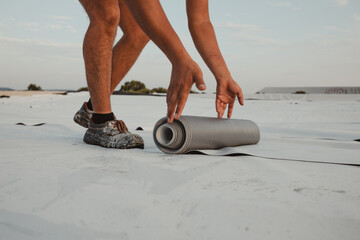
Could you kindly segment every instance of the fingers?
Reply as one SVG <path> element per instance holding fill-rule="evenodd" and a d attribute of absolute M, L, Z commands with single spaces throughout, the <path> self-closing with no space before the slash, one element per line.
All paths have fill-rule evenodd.
<path fill-rule="evenodd" d="M 174 115 L 177 103 L 177 97 L 174 95 L 170 95 L 169 93 L 167 100 L 167 104 L 168 112 L 167 110 L 168 123 L 172 123 L 174 119 Z"/>
<path fill-rule="evenodd" d="M 185 106 L 186 100 L 187 102 L 187 97 L 182 96 L 177 104 L 177 110 L 176 108 L 175 118 L 176 120 L 179 119 Z"/>
<path fill-rule="evenodd" d="M 228 111 L 227 118 L 231 118 L 234 106 L 234 102 L 229 103 L 229 105 L 226 103 L 222 102 L 218 99 L 217 101 L 216 99 L 216 110 L 218 114 L 218 118 L 222 118 L 227 107 L 228 105 Z"/>
<path fill-rule="evenodd" d="M 231 118 L 232 112 L 233 112 L 234 102 L 230 102 L 232 103 L 229 103 L 228 109 L 228 113 L 227 117 L 230 118 Z"/>
<path fill-rule="evenodd" d="M 222 118 L 226 109 L 227 105 L 228 104 L 222 103 L 221 104 L 221 109 L 220 114 L 220 118 Z"/>
<path fill-rule="evenodd" d="M 220 118 L 220 115 L 221 103 L 219 99 L 216 99 L 216 111 L 218 114 L 218 118 Z"/>
<path fill-rule="evenodd" d="M 237 93 L 237 97 L 240 104 L 240 105 L 244 106 L 244 99 L 243 94 L 241 89 L 241 87 Z"/>
<path fill-rule="evenodd" d="M 205 83 L 203 79 L 202 72 L 201 74 L 197 74 L 199 75 L 194 77 L 194 78 L 196 86 L 199 90 L 203 91 L 207 88 L 206 87 Z"/>
<path fill-rule="evenodd" d="M 188 94 L 182 94 L 181 97 L 172 97 L 174 96 L 169 97 L 168 106 L 168 110 L 167 115 L 168 119 L 168 123 L 172 123 L 174 120 L 175 119 L 179 119 L 185 106 L 187 100 Z M 175 110 L 176 108 L 176 112 Z M 175 116 L 174 114 L 175 112 Z"/>
<path fill-rule="evenodd" d="M 175 107 L 173 107 L 169 105 L 168 107 L 168 111 L 167 115 L 168 119 L 168 123 L 172 123 L 174 119 L 174 117 Z"/>
<path fill-rule="evenodd" d="M 224 113 L 227 106 L 227 104 L 218 99 L 216 101 L 216 110 L 218 114 L 218 118 L 222 118 Z"/>
<path fill-rule="evenodd" d="M 167 96 L 168 112 L 167 110 L 168 123 L 172 123 L 174 120 L 174 112 L 175 114 L 175 119 L 179 119 L 185 106 L 186 102 L 192 86 L 195 82 L 198 89 L 201 90 L 205 90 L 206 86 L 203 79 L 202 72 L 194 61 L 190 66 L 182 66 L 173 65 L 172 73 L 171 78 L 170 84 L 168 90 Z"/>

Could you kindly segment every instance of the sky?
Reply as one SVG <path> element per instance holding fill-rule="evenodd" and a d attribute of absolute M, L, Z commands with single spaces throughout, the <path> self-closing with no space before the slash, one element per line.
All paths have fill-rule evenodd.
<path fill-rule="evenodd" d="M 209 0 L 210 15 L 220 48 L 233 77 L 246 93 L 252 93 L 266 87 L 331 86 L 360 86 L 360 0 Z M 20 90 L 25 89 L 31 82 L 39 85 L 44 89 L 76 89 L 86 86 L 85 70 L 82 55 L 82 43 L 89 21 L 87 16 L 78 0 L 64 0 L 60 1 L 50 0 L 0 0 L 0 87 L 8 87 Z M 168 86 L 171 72 L 171 65 L 165 56 L 151 41 L 143 51 L 138 60 L 119 86 L 126 81 L 139 80 L 145 83 L 148 88 Z M 213 92 L 216 88 L 215 79 L 204 63 L 194 47 L 187 26 L 185 7 L 185 0 L 161 0 L 163 7 L 170 21 L 189 53 L 202 69 L 208 92 Z M 121 38 L 122 33 L 119 28 L 115 42 Z"/>

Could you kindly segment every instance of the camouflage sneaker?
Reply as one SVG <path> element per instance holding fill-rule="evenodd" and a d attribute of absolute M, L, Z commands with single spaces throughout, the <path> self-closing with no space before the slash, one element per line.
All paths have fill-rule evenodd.
<path fill-rule="evenodd" d="M 124 122 L 120 120 L 114 120 L 101 124 L 96 124 L 90 120 L 90 125 L 84 136 L 83 141 L 89 144 L 96 145 L 108 148 L 128 149 L 133 148 L 139 148 L 144 149 L 144 144 L 143 140 L 140 135 L 130 133 L 127 128 Z"/>
<path fill-rule="evenodd" d="M 78 124 L 86 128 L 89 128 L 89 123 L 93 113 L 93 111 L 88 108 L 86 102 L 84 102 L 84 103 L 80 109 L 81 110 L 78 110 L 74 116 L 73 120 Z"/>

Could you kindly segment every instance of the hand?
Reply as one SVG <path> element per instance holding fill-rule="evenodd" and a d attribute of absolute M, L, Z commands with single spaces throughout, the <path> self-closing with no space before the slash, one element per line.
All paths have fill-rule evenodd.
<path fill-rule="evenodd" d="M 172 124 L 174 118 L 178 120 L 183 110 L 192 86 L 195 82 L 197 88 L 202 91 L 206 89 L 206 86 L 203 80 L 202 72 L 198 65 L 195 62 L 191 61 L 185 64 L 183 63 L 177 64 L 173 64 L 171 76 L 171 80 L 168 88 L 167 95 L 167 112 L 168 122 Z"/>
<path fill-rule="evenodd" d="M 216 110 L 218 114 L 218 118 L 222 118 L 228 104 L 228 113 L 226 117 L 231 118 L 232 113 L 236 96 L 237 96 L 239 102 L 243 107 L 244 103 L 242 91 L 239 85 L 231 78 L 229 79 L 231 80 L 218 80 L 217 84 L 216 103 Z"/>

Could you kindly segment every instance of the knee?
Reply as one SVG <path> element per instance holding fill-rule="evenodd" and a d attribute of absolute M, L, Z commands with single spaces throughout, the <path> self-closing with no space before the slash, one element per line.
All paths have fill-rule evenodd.
<path fill-rule="evenodd" d="M 120 12 L 115 10 L 116 9 L 98 9 L 100 10 L 95 13 L 89 16 L 90 20 L 90 25 L 91 25 L 97 28 L 97 30 L 103 34 L 111 35 L 111 36 L 115 37 L 117 28 L 120 20 Z"/>
<path fill-rule="evenodd" d="M 134 47 L 138 48 L 142 48 L 146 46 L 146 45 L 150 40 L 148 36 L 140 29 L 138 30 L 137 30 L 129 32 L 124 32 L 124 33 L 123 37 L 129 41 Z"/>

